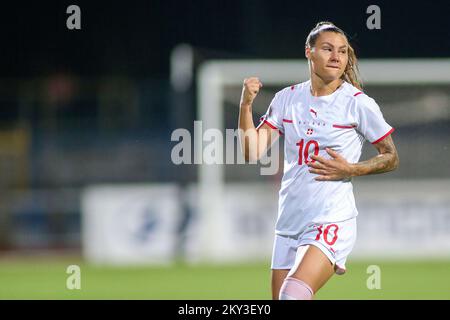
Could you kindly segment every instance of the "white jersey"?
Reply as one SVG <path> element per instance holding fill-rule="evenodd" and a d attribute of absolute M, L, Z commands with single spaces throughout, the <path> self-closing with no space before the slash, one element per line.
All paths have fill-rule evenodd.
<path fill-rule="evenodd" d="M 340 154 L 350 163 L 355 163 L 359 161 L 364 139 L 374 144 L 382 140 L 394 130 L 384 119 L 379 107 L 375 101 L 350 84 L 345 82 L 333 93 L 327 96 L 313 97 L 310 91 L 310 80 L 277 92 L 259 126 L 266 122 L 270 127 L 279 130 L 284 137 L 284 170 L 279 197 L 278 217 L 275 230 L 276 234 L 293 236 L 301 233 L 307 224 L 316 223 L 325 223 L 343 221 L 354 217 L 358 214 L 355 203 L 351 181 L 318 181 L 314 179 L 319 175 L 309 172 L 308 162 L 313 161 L 309 155 L 314 154 L 330 159 L 324 148 L 331 148 Z"/>

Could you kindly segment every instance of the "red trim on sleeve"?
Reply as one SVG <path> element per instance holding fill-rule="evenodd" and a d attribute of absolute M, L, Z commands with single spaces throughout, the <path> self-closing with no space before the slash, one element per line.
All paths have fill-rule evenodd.
<path fill-rule="evenodd" d="M 285 119 L 284 119 L 281 121 L 289 123 L 293 123 L 293 120 Z"/>
<path fill-rule="evenodd" d="M 265 123 L 270 127 L 273 129 L 274 129 L 278 130 L 279 129 L 268 121 L 266 120 L 265 119 L 263 123 Z"/>
<path fill-rule="evenodd" d="M 280 130 L 275 126 L 268 121 L 266 119 L 265 121 L 264 119 L 263 124 L 265 123 L 271 128 L 275 130 L 278 130 L 279 134 L 282 135 L 283 135 L 283 132 Z M 258 126 L 258 130 L 259 128 L 261 126 Z"/>
<path fill-rule="evenodd" d="M 380 138 L 373 142 L 371 143 L 374 144 L 375 144 L 383 140 L 395 130 L 394 128 L 391 128 L 387 133 Z"/>
<path fill-rule="evenodd" d="M 359 96 L 357 95 L 364 93 L 362 92 L 358 92 L 353 95 L 354 96 Z"/>

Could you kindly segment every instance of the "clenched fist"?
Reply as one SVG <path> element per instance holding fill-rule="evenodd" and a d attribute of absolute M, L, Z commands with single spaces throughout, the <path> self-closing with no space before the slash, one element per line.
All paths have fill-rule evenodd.
<path fill-rule="evenodd" d="M 251 105 L 256 97 L 259 91 L 262 86 L 262 84 L 258 78 L 256 77 L 245 78 L 244 80 L 241 98 L 240 104 L 243 105 Z"/>

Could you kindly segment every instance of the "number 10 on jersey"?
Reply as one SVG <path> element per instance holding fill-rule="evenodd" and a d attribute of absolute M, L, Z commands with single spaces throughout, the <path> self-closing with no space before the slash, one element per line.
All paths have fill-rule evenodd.
<path fill-rule="evenodd" d="M 309 155 L 309 151 L 311 147 L 312 144 L 314 148 L 314 155 L 318 156 L 319 152 L 319 145 L 317 141 L 315 140 L 310 140 L 305 143 L 304 139 L 301 139 L 300 141 L 295 144 L 299 147 L 298 156 L 299 154 L 298 163 L 299 165 L 306 164 L 310 162 L 315 162 L 315 160 L 313 159 L 308 159 Z"/>

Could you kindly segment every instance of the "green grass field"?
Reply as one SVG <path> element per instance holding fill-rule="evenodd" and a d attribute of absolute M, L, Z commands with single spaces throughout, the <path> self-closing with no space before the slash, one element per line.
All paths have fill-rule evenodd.
<path fill-rule="evenodd" d="M 4 259 L 0 261 L 0 299 L 145 299 L 158 300 L 173 299 L 177 300 L 192 299 L 220 300 L 249 299 L 270 299 L 270 272 L 268 263 L 226 266 L 191 266 L 180 264 L 169 267 L 106 268 L 86 265 L 79 259 L 61 258 L 29 259 Z M 343 276 L 334 276 L 326 286 L 316 295 L 316 299 L 450 299 L 450 260 L 440 261 L 389 261 L 347 261 L 347 274 Z M 65 272 L 70 264 L 80 265 L 81 271 L 81 290 L 70 290 L 66 288 L 66 280 L 70 275 Z M 369 276 L 366 272 L 368 265 L 377 264 L 381 270 L 381 289 L 368 290 L 366 283 Z"/>

